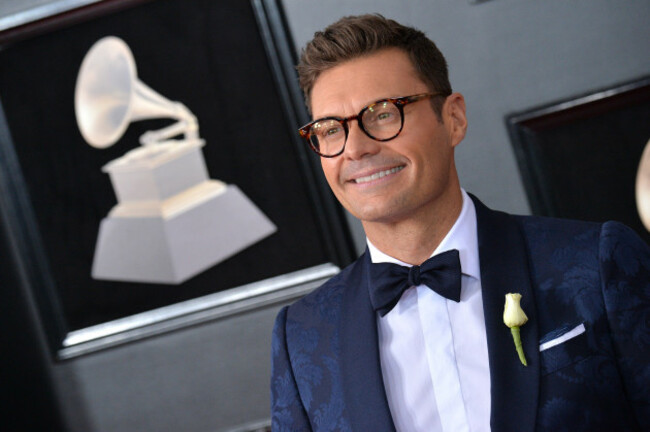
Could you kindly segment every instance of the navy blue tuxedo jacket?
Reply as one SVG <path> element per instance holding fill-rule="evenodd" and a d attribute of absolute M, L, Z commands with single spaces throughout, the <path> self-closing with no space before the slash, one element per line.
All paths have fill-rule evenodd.
<path fill-rule="evenodd" d="M 493 432 L 562 431 L 650 431 L 650 248 L 629 229 L 618 223 L 599 224 L 534 217 L 515 216 L 489 210 L 474 198 L 477 213 L 480 267 L 491 376 L 491 427 Z M 273 431 L 395 431 L 385 394 L 380 365 L 375 314 L 369 301 L 367 272 L 370 262 L 367 253 L 318 289 L 280 312 L 273 331 L 271 396 Z M 502 321 L 505 293 L 522 293 L 521 303 L 530 320 L 520 330 L 528 367 L 521 364 L 515 351 L 511 333 Z M 578 336 L 540 353 L 538 346 L 583 323 L 586 331 Z"/>

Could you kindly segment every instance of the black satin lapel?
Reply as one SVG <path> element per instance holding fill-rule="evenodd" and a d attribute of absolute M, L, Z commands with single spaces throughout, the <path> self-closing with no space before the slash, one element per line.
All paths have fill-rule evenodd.
<path fill-rule="evenodd" d="M 357 276 L 350 278 L 350 283 L 343 296 L 339 333 L 340 339 L 340 353 L 339 357 L 345 403 L 351 422 L 351 428 L 355 431 L 395 432 L 384 388 L 379 356 L 376 317 L 369 300 L 368 283 L 368 274 L 369 254 L 367 250 L 365 256 L 359 259 L 364 261 Z"/>
<path fill-rule="evenodd" d="M 535 303 L 528 266 L 528 252 L 519 226 L 512 216 L 490 210 L 472 196 L 476 207 L 482 292 L 488 343 L 491 384 L 491 426 L 493 432 L 511 431 L 516 432 L 534 431 L 536 419 L 539 389 L 540 369 L 538 328 Z M 521 305 L 530 320 L 521 329 L 521 336 L 528 367 L 523 366 L 518 359 L 510 329 L 503 323 L 503 311 L 506 293 L 518 293 L 522 295 Z"/>

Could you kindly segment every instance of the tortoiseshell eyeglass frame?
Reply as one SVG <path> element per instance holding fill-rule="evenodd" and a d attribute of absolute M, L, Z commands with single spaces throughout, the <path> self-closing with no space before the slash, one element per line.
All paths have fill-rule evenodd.
<path fill-rule="evenodd" d="M 385 98 L 372 103 L 365 107 L 357 114 L 345 118 L 332 116 L 317 119 L 299 128 L 298 131 L 301 137 L 305 139 L 313 151 L 320 156 L 326 158 L 332 158 L 338 156 L 344 152 L 349 132 L 348 121 L 356 120 L 361 130 L 369 137 L 374 140 L 382 142 L 390 141 L 398 136 L 402 131 L 404 124 L 404 106 L 417 101 L 428 99 L 438 96 L 448 96 L 443 93 L 425 93 L 415 95 L 393 98 Z M 368 132 L 365 128 L 362 121 L 362 117 L 365 112 L 376 105 L 385 102 L 389 102 L 396 106 L 400 114 L 400 128 L 393 136 L 381 139 L 375 137 Z M 342 124 L 345 132 L 345 139 L 343 145 L 339 151 L 334 154 L 322 154 L 312 140 L 312 135 L 311 130 L 315 123 L 326 121 L 324 120 L 336 120 Z"/>

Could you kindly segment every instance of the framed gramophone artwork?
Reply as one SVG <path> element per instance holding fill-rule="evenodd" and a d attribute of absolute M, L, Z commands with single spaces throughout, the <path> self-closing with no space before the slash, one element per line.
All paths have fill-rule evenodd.
<path fill-rule="evenodd" d="M 646 242 L 650 242 L 650 228 L 643 224 L 642 217 L 649 218 L 643 206 L 650 200 L 647 176 L 650 163 L 647 149 L 650 135 L 650 77 L 644 76 L 629 82 L 622 83 L 507 116 L 506 123 L 533 214 L 601 222 L 615 220 L 622 222 L 634 229 Z"/>
<path fill-rule="evenodd" d="M 301 284 L 331 276 L 354 258 L 354 251 L 342 211 L 329 192 L 315 158 L 299 138 L 295 129 L 308 120 L 293 68 L 295 54 L 280 5 L 272 0 L 217 2 L 210 0 L 93 0 L 0 31 L 0 211 L 3 254 L 12 258 L 14 276 L 34 298 L 54 355 L 63 359 L 213 317 L 230 310 L 276 301 Z"/>

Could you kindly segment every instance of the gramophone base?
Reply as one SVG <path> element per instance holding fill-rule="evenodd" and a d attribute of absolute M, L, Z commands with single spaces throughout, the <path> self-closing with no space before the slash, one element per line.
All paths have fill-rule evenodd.
<path fill-rule="evenodd" d="M 182 211 L 176 211 L 171 215 L 128 217 L 110 215 L 101 221 L 91 276 L 96 279 L 136 282 L 179 284 L 261 240 L 276 231 L 275 225 L 234 185 L 229 185 L 224 191 L 216 195 L 199 197 Z"/>

